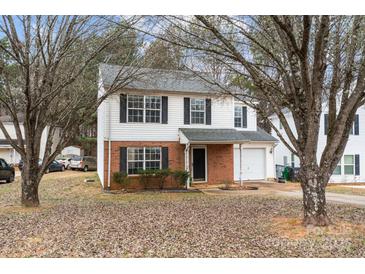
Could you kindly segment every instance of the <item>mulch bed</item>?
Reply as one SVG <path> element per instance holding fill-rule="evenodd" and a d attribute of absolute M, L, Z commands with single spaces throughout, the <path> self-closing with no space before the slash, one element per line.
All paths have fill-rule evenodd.
<path fill-rule="evenodd" d="M 253 186 L 238 186 L 240 185 L 236 186 L 235 185 L 231 186 L 223 186 L 218 188 L 222 190 L 234 191 L 251 190 L 257 190 L 260 188 Z"/>

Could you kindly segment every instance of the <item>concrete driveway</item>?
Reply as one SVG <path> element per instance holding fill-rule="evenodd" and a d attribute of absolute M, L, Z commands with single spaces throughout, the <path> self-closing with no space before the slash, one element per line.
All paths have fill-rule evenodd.
<path fill-rule="evenodd" d="M 340 194 L 336 193 L 326 192 L 326 200 L 329 202 L 341 203 L 350 204 L 358 206 L 365 207 L 365 196 L 356 195 Z M 303 196 L 302 191 L 277 191 L 277 194 L 280 195 L 290 197 L 298 198 L 302 198 Z"/>
<path fill-rule="evenodd" d="M 294 198 L 302 199 L 303 196 L 300 185 L 297 183 L 287 183 L 283 184 L 279 183 L 263 182 L 245 182 L 244 185 L 251 186 L 256 186 L 260 189 L 257 191 L 246 191 L 248 190 L 240 191 L 227 191 L 218 189 L 217 187 L 208 189 L 199 189 L 206 194 L 217 195 L 266 195 L 277 195 L 289 197 Z M 335 193 L 331 192 L 326 192 L 326 198 L 328 202 L 350 204 L 362 207 L 365 207 L 365 196 Z"/>

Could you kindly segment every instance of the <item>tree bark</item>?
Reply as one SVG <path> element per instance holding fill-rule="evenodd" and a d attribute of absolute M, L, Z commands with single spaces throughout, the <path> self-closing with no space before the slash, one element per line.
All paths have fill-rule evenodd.
<path fill-rule="evenodd" d="M 39 179 L 38 172 L 38 167 L 36 168 L 27 168 L 25 166 L 22 172 L 22 178 L 21 201 L 22 205 L 26 207 L 38 207 L 40 204 L 38 194 Z"/>
<path fill-rule="evenodd" d="M 304 215 L 303 224 L 306 226 L 326 226 L 332 223 L 331 222 L 327 214 L 326 203 L 325 190 L 326 182 L 324 178 L 317 177 L 315 171 L 306 170 L 301 176 L 301 185 L 303 193 L 303 201 Z"/>

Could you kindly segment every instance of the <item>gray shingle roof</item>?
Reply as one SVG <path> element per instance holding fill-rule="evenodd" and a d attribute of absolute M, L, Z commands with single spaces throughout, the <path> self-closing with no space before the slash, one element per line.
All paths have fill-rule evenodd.
<path fill-rule="evenodd" d="M 191 128 L 180 128 L 180 130 L 190 142 L 223 142 L 234 143 L 254 141 L 269 142 L 274 142 L 279 141 L 260 128 L 256 131 L 244 131 L 233 129 L 213 129 Z"/>
<path fill-rule="evenodd" d="M 218 87 L 211 86 L 205 81 L 197 76 L 192 72 L 185 71 L 144 68 L 137 69 L 135 68 L 131 68 L 136 79 L 126 86 L 129 88 L 136 89 L 169 91 L 192 92 L 208 92 L 217 91 Z M 126 71 L 124 75 L 133 74 L 129 72 L 128 73 L 129 67 L 123 67 L 115 65 L 100 64 L 99 67 L 103 84 L 106 86 L 110 86 L 116 79 L 119 72 L 124 70 Z M 123 73 L 119 74 L 123 76 Z"/>

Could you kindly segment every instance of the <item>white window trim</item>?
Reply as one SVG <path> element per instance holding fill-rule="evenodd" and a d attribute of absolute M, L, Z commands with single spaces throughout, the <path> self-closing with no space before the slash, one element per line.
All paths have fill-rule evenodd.
<path fill-rule="evenodd" d="M 134 124 L 162 124 L 162 96 L 154 95 L 147 95 L 131 94 L 127 94 L 127 123 Z M 146 122 L 146 97 L 149 96 L 160 97 L 160 117 L 159 122 Z M 133 122 L 129 121 L 129 109 L 134 109 L 141 110 L 141 108 L 130 108 L 129 105 L 129 96 L 142 96 L 143 98 L 143 122 Z M 158 110 L 156 109 L 149 109 L 152 110 Z"/>
<path fill-rule="evenodd" d="M 147 170 L 146 169 L 146 148 L 158 148 L 160 153 L 160 160 L 147 160 L 149 162 L 159 162 L 160 164 L 160 168 L 158 169 L 162 169 L 162 152 L 161 147 L 155 146 L 153 147 L 143 147 L 143 160 L 129 160 L 128 157 L 129 149 L 139 149 L 142 147 L 127 147 L 127 171 L 127 175 L 132 176 L 139 176 L 139 174 L 129 174 L 129 166 L 128 164 L 131 162 L 143 162 L 143 170 Z"/>
<path fill-rule="evenodd" d="M 190 98 L 190 124 L 197 125 L 205 125 L 206 123 L 206 98 Z M 204 117 L 203 119 L 203 123 L 192 123 L 192 112 L 197 112 L 203 112 Z M 195 100 L 204 100 L 204 105 L 203 103 L 204 110 L 200 110 L 198 111 L 194 110 L 194 111 L 192 109 L 192 101 Z"/>

